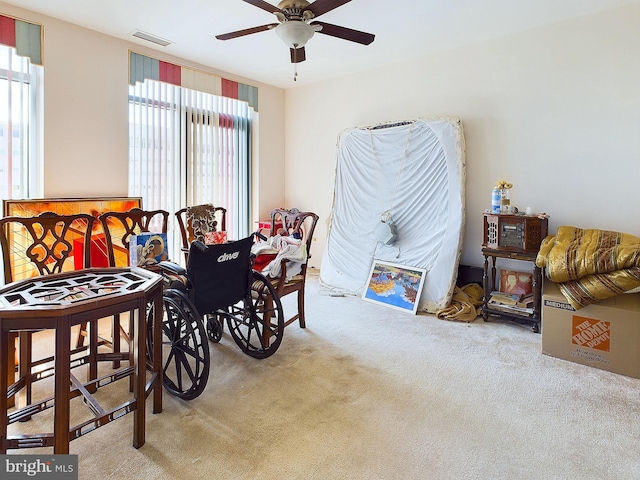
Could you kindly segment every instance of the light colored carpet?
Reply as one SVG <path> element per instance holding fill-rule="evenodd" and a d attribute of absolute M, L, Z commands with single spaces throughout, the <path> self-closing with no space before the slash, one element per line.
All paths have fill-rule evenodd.
<path fill-rule="evenodd" d="M 640 380 L 541 355 L 541 335 L 509 322 L 455 323 L 424 315 L 415 316 L 362 301 L 355 297 L 330 297 L 314 275 L 307 286 L 307 328 L 288 326 L 281 347 L 273 357 L 260 361 L 244 355 L 226 333 L 220 344 L 210 344 L 212 355 L 211 373 L 205 393 L 189 403 L 164 393 L 164 412 L 153 416 L 148 402 L 146 445 L 137 450 L 131 446 L 133 418 L 130 414 L 71 443 L 71 453 L 78 453 L 80 479 L 435 479 L 640 479 Z M 27 431 L 29 422 L 11 427 Z M 12 453 L 41 453 L 23 449 Z M 289 297 L 284 309 L 292 310 Z"/>

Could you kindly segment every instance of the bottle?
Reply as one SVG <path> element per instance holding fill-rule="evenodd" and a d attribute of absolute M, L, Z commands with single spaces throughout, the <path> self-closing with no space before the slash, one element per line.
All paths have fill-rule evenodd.
<path fill-rule="evenodd" d="M 501 212 L 501 197 L 502 199 L 501 191 L 499 188 L 495 187 L 492 192 L 492 196 L 491 211 L 492 214 L 500 214 Z"/>
<path fill-rule="evenodd" d="M 509 190 L 505 188 L 501 190 L 501 198 L 500 202 L 501 206 L 500 209 L 500 213 L 505 214 L 510 214 L 512 213 L 511 209 L 510 200 Z"/>

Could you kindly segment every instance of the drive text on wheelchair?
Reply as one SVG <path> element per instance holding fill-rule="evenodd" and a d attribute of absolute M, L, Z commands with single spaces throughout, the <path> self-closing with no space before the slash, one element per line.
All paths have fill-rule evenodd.
<path fill-rule="evenodd" d="M 229 253 L 224 253 L 218 257 L 217 261 L 220 263 L 223 262 L 237 259 L 239 256 L 240 251 L 235 251 L 237 252 Z"/>

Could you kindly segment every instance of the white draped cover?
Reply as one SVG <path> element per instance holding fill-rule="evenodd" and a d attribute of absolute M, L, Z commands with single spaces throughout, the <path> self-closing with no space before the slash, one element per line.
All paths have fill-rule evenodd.
<path fill-rule="evenodd" d="M 382 261 L 427 269 L 427 274 L 419 302 L 419 310 L 433 313 L 449 305 L 455 284 L 464 228 L 465 147 L 462 125 L 459 119 L 452 117 L 440 117 L 350 129 L 340 134 L 338 141 L 334 201 L 326 247 L 321 264 L 320 280 L 324 285 L 361 295 L 367 285 L 369 273 L 374 260 Z M 375 236 L 374 230 L 385 211 L 389 211 L 399 238 L 391 245 L 382 245 Z"/>

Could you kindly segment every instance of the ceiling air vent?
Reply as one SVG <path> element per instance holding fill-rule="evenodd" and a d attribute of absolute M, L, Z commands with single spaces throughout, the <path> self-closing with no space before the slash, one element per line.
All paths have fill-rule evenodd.
<path fill-rule="evenodd" d="M 165 47 L 173 43 L 173 42 L 166 40 L 148 33 L 138 30 L 131 32 L 132 36 L 151 42 L 158 45 Z"/>

